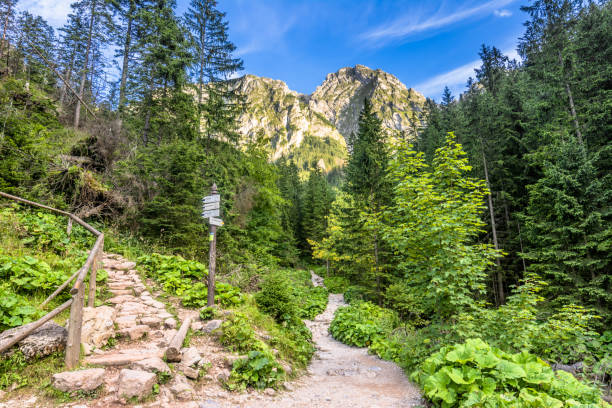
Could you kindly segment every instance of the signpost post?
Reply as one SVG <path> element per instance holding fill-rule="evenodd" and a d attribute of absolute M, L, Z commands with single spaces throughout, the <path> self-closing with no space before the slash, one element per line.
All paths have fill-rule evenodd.
<path fill-rule="evenodd" d="M 220 196 L 218 193 L 216 184 L 214 182 L 211 188 L 211 195 L 204 197 L 203 202 L 203 211 L 202 216 L 208 219 L 210 225 L 209 240 L 210 244 L 209 257 L 209 268 L 208 283 L 207 306 L 214 306 L 215 286 L 216 252 L 216 233 L 217 227 L 223 226 L 223 221 L 219 218 L 214 218 L 220 216 Z"/>

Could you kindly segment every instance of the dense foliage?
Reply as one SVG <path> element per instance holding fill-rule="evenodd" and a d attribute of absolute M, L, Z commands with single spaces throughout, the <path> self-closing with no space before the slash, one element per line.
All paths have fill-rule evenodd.
<path fill-rule="evenodd" d="M 546 408 L 581 407 L 585 408 L 608 405 L 600 402 L 599 391 L 580 382 L 571 374 L 563 371 L 553 372 L 550 366 L 534 355 L 525 352 L 512 354 L 491 347 L 480 339 L 468 339 L 465 343 L 444 347 L 426 360 L 412 376 L 423 388 L 426 396 L 439 406 L 444 407 L 539 407 Z"/>

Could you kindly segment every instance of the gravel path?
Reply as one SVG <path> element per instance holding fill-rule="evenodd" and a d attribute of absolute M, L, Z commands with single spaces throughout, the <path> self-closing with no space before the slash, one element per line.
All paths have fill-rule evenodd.
<path fill-rule="evenodd" d="M 293 391 L 283 393 L 274 398 L 266 398 L 255 401 L 246 401 L 240 406 L 252 408 L 274 407 L 283 408 L 317 408 L 321 407 L 338 408 L 368 408 L 417 407 L 423 404 L 418 388 L 408 380 L 402 370 L 396 365 L 368 354 L 366 349 L 351 347 L 334 340 L 328 332 L 334 313 L 338 307 L 346 305 L 341 294 L 330 294 L 327 309 L 313 320 L 305 322 L 311 330 L 317 348 L 317 352 L 308 370 L 310 374 L 293 383 Z M 322 279 L 313 274 L 313 283 L 317 286 L 322 286 Z"/>

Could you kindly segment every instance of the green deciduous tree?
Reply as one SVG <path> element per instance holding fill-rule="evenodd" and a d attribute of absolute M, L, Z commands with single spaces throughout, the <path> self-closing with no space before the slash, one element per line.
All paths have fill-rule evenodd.
<path fill-rule="evenodd" d="M 432 166 L 427 165 L 422 153 L 417 153 L 408 146 L 402 145 L 391 165 L 391 176 L 395 183 L 395 204 L 384 214 L 387 220 L 382 235 L 399 257 L 398 266 L 411 290 L 418 295 L 422 295 L 426 311 L 431 315 L 447 319 L 459 312 L 469 310 L 477 297 L 485 294 L 484 282 L 487 270 L 497 254 L 491 245 L 474 243 L 484 225 L 480 218 L 487 192 L 484 182 L 467 176 L 470 169 L 465 152 L 455 140 L 455 136 L 450 132 L 444 146 L 436 150 Z"/>

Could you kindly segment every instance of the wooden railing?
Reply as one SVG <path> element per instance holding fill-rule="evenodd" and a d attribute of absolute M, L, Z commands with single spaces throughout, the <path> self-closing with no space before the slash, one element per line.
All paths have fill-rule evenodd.
<path fill-rule="evenodd" d="M 86 285 L 84 283 L 89 271 L 88 307 L 94 307 L 96 288 L 96 275 L 102 258 L 104 242 L 104 234 L 73 214 L 18 197 L 6 193 L 0 192 L 1 197 L 44 209 L 68 217 L 67 234 L 70 235 L 73 222 L 83 226 L 87 231 L 96 236 L 96 240 L 85 263 L 47 298 L 38 308 L 43 308 L 72 282 L 76 279 L 70 291 L 72 298 L 48 313 L 36 321 L 10 330 L 10 335 L 0 338 L 0 353 L 5 352 L 45 323 L 53 318 L 70 306 L 70 313 L 68 329 L 68 336 L 66 348 L 65 363 L 68 368 L 74 368 L 79 365 L 83 311 Z"/>

